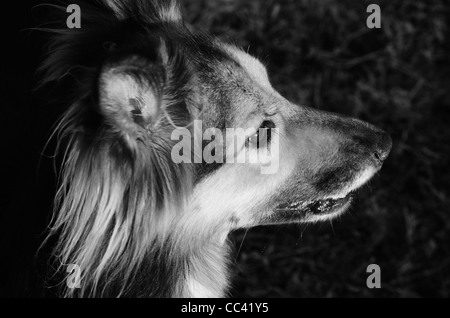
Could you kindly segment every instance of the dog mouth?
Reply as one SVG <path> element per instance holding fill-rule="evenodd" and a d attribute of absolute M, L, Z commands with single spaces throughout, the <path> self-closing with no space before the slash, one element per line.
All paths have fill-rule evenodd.
<path fill-rule="evenodd" d="M 333 193 L 311 200 L 293 199 L 277 206 L 275 210 L 277 212 L 274 217 L 280 220 L 294 221 L 323 220 L 328 219 L 340 214 L 347 210 L 351 203 L 357 191 L 359 191 L 366 182 L 371 179 L 376 171 L 375 169 L 370 168 L 364 170 L 358 174 L 354 181 L 348 185 L 343 186 L 340 191 Z"/>
<path fill-rule="evenodd" d="M 300 212 L 305 214 L 314 215 L 326 215 L 335 213 L 339 212 L 348 207 L 354 195 L 354 192 L 351 192 L 343 197 L 339 198 L 328 198 L 316 200 L 308 201 L 295 201 L 291 202 L 281 205 L 277 208 L 278 211 L 287 212 L 293 212 L 291 213 Z"/>

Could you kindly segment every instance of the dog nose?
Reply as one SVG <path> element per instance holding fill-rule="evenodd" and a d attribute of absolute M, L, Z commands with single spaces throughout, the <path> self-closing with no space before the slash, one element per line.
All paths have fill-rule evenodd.
<path fill-rule="evenodd" d="M 389 134 L 385 132 L 380 132 L 379 135 L 378 143 L 374 152 L 374 155 L 377 160 L 381 163 L 387 158 L 390 152 L 392 145 L 392 140 Z"/>

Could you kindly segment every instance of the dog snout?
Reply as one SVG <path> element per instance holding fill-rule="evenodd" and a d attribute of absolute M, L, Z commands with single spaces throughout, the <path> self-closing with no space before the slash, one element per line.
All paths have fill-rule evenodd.
<path fill-rule="evenodd" d="M 392 147 L 392 139 L 389 134 L 383 131 L 379 133 L 378 134 L 378 141 L 375 147 L 374 152 L 374 156 L 379 163 L 382 164 L 388 156 Z"/>
<path fill-rule="evenodd" d="M 332 117 L 334 123 L 332 127 L 333 127 L 338 131 L 341 136 L 347 136 L 340 140 L 344 146 L 345 145 L 343 154 L 347 151 L 353 158 L 363 161 L 369 160 L 370 164 L 379 168 L 387 158 L 392 147 L 392 140 L 389 134 L 383 130 L 371 124 L 361 120 L 342 116 L 340 117 Z"/>

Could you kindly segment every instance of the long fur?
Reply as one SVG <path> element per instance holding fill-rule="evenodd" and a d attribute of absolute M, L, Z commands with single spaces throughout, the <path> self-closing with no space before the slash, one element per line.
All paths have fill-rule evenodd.
<path fill-rule="evenodd" d="M 61 178 L 61 184 L 55 201 L 55 214 L 50 234 L 60 237 L 54 252 L 61 269 L 68 264 L 77 264 L 82 270 L 80 289 L 69 289 L 62 284 L 64 296 L 182 296 L 185 292 L 184 285 L 179 283 L 187 271 L 186 267 L 193 266 L 178 243 L 187 243 L 175 236 L 173 229 L 186 208 L 185 201 L 192 188 L 192 173 L 187 165 L 171 165 L 170 150 L 174 143 L 166 137 L 172 127 L 173 117 L 160 124 L 168 133 L 162 136 L 142 134 L 138 144 L 131 148 L 125 147 L 117 131 L 101 119 L 95 108 L 91 92 L 100 71 L 97 67 L 105 56 L 105 48 L 98 44 L 120 41 L 119 26 L 123 26 L 125 17 L 133 16 L 133 23 L 147 24 L 174 18 L 176 7 L 173 1 L 159 2 L 157 7 L 152 1 L 138 1 L 130 7 L 114 1 L 115 11 L 103 4 L 83 5 L 83 28 L 79 30 L 57 30 L 51 46 L 54 50 L 44 63 L 42 69 L 46 73 L 42 85 L 56 81 L 62 81 L 69 75 L 81 83 L 75 87 L 74 101 L 59 125 L 57 133 L 67 146 Z M 165 97 L 175 99 L 173 92 L 167 91 Z M 175 105 L 176 99 L 165 103 Z M 95 123 L 86 123 L 88 119 Z"/>

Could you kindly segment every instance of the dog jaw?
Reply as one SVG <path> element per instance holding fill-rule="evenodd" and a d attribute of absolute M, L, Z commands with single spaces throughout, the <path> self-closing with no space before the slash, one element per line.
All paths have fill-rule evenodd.
<path fill-rule="evenodd" d="M 341 199 L 345 197 L 351 193 L 351 192 L 355 191 L 363 186 L 366 182 L 370 180 L 378 170 L 371 166 L 369 166 L 361 172 L 357 174 L 353 181 L 342 189 L 324 198 L 327 199 Z"/>

